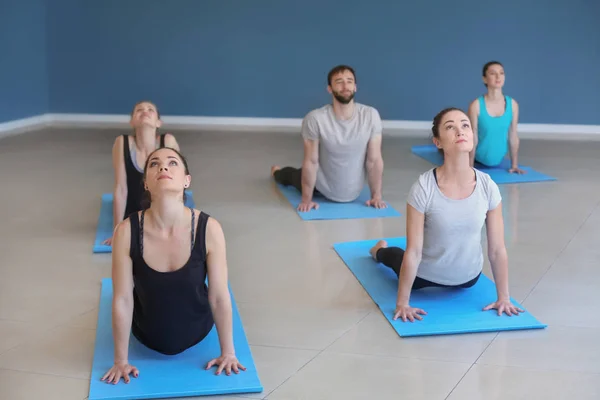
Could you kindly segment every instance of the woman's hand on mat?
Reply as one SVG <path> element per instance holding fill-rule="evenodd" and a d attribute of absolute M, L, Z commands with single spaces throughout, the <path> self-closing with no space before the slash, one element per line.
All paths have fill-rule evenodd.
<path fill-rule="evenodd" d="M 316 203 L 312 201 L 305 202 L 303 201 L 297 206 L 298 211 L 303 212 L 307 212 L 314 208 L 316 211 L 319 207 L 320 206 Z"/>
<path fill-rule="evenodd" d="M 397 305 L 393 319 L 396 320 L 400 317 L 404 323 L 408 320 L 413 323 L 415 319 L 422 320 L 422 317 L 418 314 L 425 315 L 427 314 L 423 309 L 410 307 L 409 305 Z"/>
<path fill-rule="evenodd" d="M 130 379 L 129 374 L 136 378 L 139 376 L 139 372 L 137 368 L 127 363 L 115 363 L 111 369 L 103 376 L 101 380 L 110 383 L 117 384 L 122 377 L 125 383 L 129 383 Z"/>
<path fill-rule="evenodd" d="M 373 198 L 367 201 L 366 200 L 366 205 L 372 207 L 379 209 L 386 208 L 387 208 L 387 205 L 382 199 L 378 198 Z"/>
<path fill-rule="evenodd" d="M 509 173 L 526 174 L 526 171 L 521 169 L 517 167 L 514 167 L 509 169 Z"/>
<path fill-rule="evenodd" d="M 509 299 L 504 300 L 498 300 L 495 302 L 490 304 L 482 310 L 487 311 L 492 309 L 496 309 L 499 316 L 505 313 L 509 316 L 518 315 L 520 311 L 521 313 L 525 311 L 513 305 Z"/>
<path fill-rule="evenodd" d="M 246 369 L 237 359 L 235 355 L 229 354 L 225 354 L 227 355 L 222 355 L 218 358 L 212 360 L 206 365 L 206 371 L 214 366 L 218 366 L 217 370 L 216 375 L 220 375 L 222 371 L 225 371 L 226 375 L 230 376 L 232 371 L 238 374 L 240 369 L 241 370 L 245 371 Z"/>
<path fill-rule="evenodd" d="M 103 245 L 106 245 L 111 246 L 112 244 L 112 240 L 113 238 L 111 237 L 107 239 L 102 242 Z"/>

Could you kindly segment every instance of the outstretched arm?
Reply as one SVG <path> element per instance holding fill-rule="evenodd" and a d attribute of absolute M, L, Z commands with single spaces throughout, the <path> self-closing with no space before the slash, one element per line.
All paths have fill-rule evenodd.
<path fill-rule="evenodd" d="M 228 279 L 225 238 L 221 225 L 211 217 L 207 224 L 206 246 L 207 250 L 208 288 L 209 301 L 214 318 L 219 338 L 221 350 L 221 357 L 211 360 L 207 365 L 206 369 L 210 369 L 214 365 L 218 365 L 217 375 L 225 370 L 226 374 L 230 376 L 232 369 L 235 373 L 239 373 L 239 369 L 246 370 L 238 361 L 235 355 L 235 350 L 233 340 L 232 306 L 228 283 Z"/>
<path fill-rule="evenodd" d="M 520 169 L 519 170 L 518 158 L 518 154 L 520 142 L 518 135 L 518 130 L 519 108 L 518 103 L 514 100 L 512 100 L 513 117 L 511 123 L 509 130 L 509 142 L 511 162 L 511 167 L 509 172 L 524 173 L 526 172 Z"/>
<path fill-rule="evenodd" d="M 303 159 L 301 180 L 302 184 L 302 196 L 301 203 L 299 206 L 300 211 L 308 211 L 314 206 L 316 209 L 316 205 L 312 204 L 312 200 L 317 176 L 319 157 L 319 139 L 304 139 L 304 155 Z"/>
<path fill-rule="evenodd" d="M 129 374 L 133 374 L 134 378 L 138 376 L 138 370 L 133 366 L 129 365 L 128 356 L 128 348 L 133 310 L 133 286 L 132 261 L 129 255 L 130 245 L 130 221 L 127 219 L 117 225 L 113 241 L 112 260 L 113 299 L 112 304 L 112 320 L 114 347 L 114 366 L 106 373 L 102 379 L 116 384 L 122 377 L 127 384 L 129 380 Z"/>
<path fill-rule="evenodd" d="M 398 289 L 396 308 L 394 320 L 400 317 L 403 321 L 409 320 L 412 322 L 414 318 L 423 319 L 417 314 L 425 314 L 424 310 L 416 309 L 412 309 L 409 305 L 410 294 L 422 256 L 423 239 L 424 231 L 424 214 L 419 212 L 412 206 L 408 203 L 407 208 L 407 245 L 400 271 Z"/>
<path fill-rule="evenodd" d="M 382 182 L 384 165 L 381 148 L 382 144 L 382 135 L 378 134 L 369 140 L 367 149 L 366 166 L 368 177 L 368 181 L 371 192 L 371 198 L 367 203 L 367 205 L 377 208 L 385 208 L 386 206 L 382 199 Z"/>
<path fill-rule="evenodd" d="M 127 140 L 127 138 L 119 135 L 114 142 L 112 152 L 112 161 L 114 173 L 113 207 L 113 229 L 116 229 L 117 225 L 123 220 L 126 204 L 128 192 L 126 172 L 124 163 L 123 140 Z M 111 246 L 113 238 L 109 238 L 103 243 Z"/>
<path fill-rule="evenodd" d="M 474 164 L 476 150 L 478 143 L 478 124 L 479 108 L 479 104 L 478 100 L 474 100 L 470 105 L 468 109 L 468 114 L 472 129 L 473 133 L 473 148 L 469 155 L 470 157 L 470 164 L 473 168 Z"/>
<path fill-rule="evenodd" d="M 500 316 L 504 311 L 508 315 L 517 314 L 524 311 L 512 305 L 510 299 L 508 277 L 508 258 L 504 238 L 504 224 L 502 214 L 502 202 L 496 208 L 487 212 L 486 226 L 488 243 L 488 254 L 497 291 L 497 301 L 485 307 L 484 310 L 497 309 Z"/>

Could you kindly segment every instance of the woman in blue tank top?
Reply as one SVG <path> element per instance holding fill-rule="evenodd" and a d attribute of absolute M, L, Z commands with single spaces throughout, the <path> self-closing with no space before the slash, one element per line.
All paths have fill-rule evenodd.
<path fill-rule="evenodd" d="M 112 153 L 114 173 L 113 211 L 113 227 L 117 226 L 122 220 L 135 211 L 139 211 L 143 208 L 142 199 L 143 194 L 142 175 L 142 168 L 148 154 L 158 148 L 167 147 L 179 150 L 179 146 L 174 136 L 168 133 L 158 136 L 157 131 L 162 125 L 158 109 L 154 103 L 147 101 L 140 101 L 134 107 L 131 113 L 130 124 L 134 130 L 134 135 L 121 135 L 116 138 L 113 145 Z M 111 245 L 113 238 L 108 238 L 102 244 Z"/>
<path fill-rule="evenodd" d="M 518 103 L 510 97 L 503 94 L 502 89 L 505 82 L 505 76 L 502 64 L 496 61 L 490 61 L 483 68 L 483 81 L 487 89 L 487 94 L 479 97 L 470 104 L 468 112 L 474 134 L 475 149 L 471 154 L 471 166 L 475 162 L 488 167 L 496 167 L 501 165 L 507 153 L 510 153 L 511 163 L 508 169 L 510 173 L 522 174 L 526 172 L 518 167 L 519 140 L 517 130 L 519 110 Z"/>
<path fill-rule="evenodd" d="M 144 170 L 143 182 L 150 205 L 147 209 L 133 213 L 117 225 L 114 236 L 112 258 L 114 364 L 101 380 L 111 383 L 118 383 L 120 378 L 129 383 L 130 375 L 137 377 L 139 372 L 127 359 L 130 333 L 145 347 L 166 355 L 178 354 L 204 340 L 215 325 L 221 347 L 221 356 L 207 362 L 206 369 L 217 366 L 217 375 L 224 371 L 227 375 L 246 369 L 236 358 L 233 340 L 231 299 L 228 287 L 225 239 L 221 225 L 207 214 L 185 206 L 184 190 L 189 187 L 191 179 L 186 161 L 177 150 L 169 148 L 161 148 L 149 154 Z"/>

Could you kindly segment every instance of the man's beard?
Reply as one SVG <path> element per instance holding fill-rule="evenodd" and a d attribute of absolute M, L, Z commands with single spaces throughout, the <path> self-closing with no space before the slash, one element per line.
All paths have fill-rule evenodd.
<path fill-rule="evenodd" d="M 337 101 L 343 104 L 348 104 L 353 100 L 354 96 L 355 93 L 353 91 L 350 95 L 346 96 L 341 95 L 339 92 L 333 92 L 333 94 Z"/>

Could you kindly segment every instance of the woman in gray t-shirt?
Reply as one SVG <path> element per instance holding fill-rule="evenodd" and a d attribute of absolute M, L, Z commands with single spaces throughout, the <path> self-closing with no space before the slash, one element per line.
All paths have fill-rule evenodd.
<path fill-rule="evenodd" d="M 394 319 L 400 318 L 404 321 L 423 318 L 418 314 L 427 314 L 424 310 L 411 307 L 409 301 L 411 290 L 432 286 L 468 288 L 476 283 L 481 273 L 484 259 L 481 244 L 481 232 L 485 222 L 488 240 L 488 254 L 497 288 L 498 299 L 483 310 L 496 309 L 501 314 L 513 315 L 524 311 L 511 304 L 508 286 L 508 259 L 504 239 L 504 231 L 500 193 L 498 187 L 489 175 L 471 167 L 469 155 L 473 147 L 473 133 L 468 116 L 460 109 L 451 108 L 440 111 L 433 121 L 433 141 L 444 155 L 443 165 L 423 173 L 413 185 L 408 196 L 407 215 L 407 252 L 397 247 L 387 247 L 386 241 L 380 241 L 370 251 L 375 260 L 393 269 L 399 277 L 397 304 Z"/>

